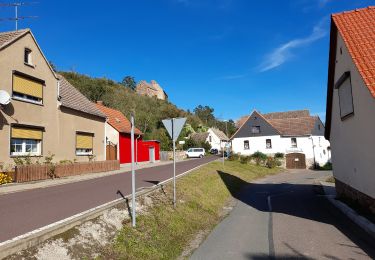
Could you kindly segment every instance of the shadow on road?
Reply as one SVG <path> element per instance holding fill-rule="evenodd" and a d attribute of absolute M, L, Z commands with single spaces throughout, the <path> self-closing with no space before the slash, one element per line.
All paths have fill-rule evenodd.
<path fill-rule="evenodd" d="M 283 183 L 277 184 L 249 183 L 238 177 L 222 171 L 217 171 L 232 196 L 242 202 L 260 211 L 267 212 L 271 212 L 267 201 L 270 196 L 272 199 L 272 212 L 284 214 L 328 224 L 334 226 L 357 245 L 366 253 L 375 260 L 375 240 L 363 230 L 355 224 L 336 208 L 323 196 L 319 192 L 321 189 L 320 185 L 308 184 L 299 184 Z M 296 250 L 295 255 L 276 255 L 275 258 L 296 259 L 308 259 L 301 253 Z M 249 255 L 245 256 L 250 259 L 270 259 L 270 256 L 258 255 Z M 337 247 L 343 247 L 348 245 L 338 243 Z M 327 255 L 331 259 L 335 259 L 335 257 Z M 239 191 L 240 186 L 245 187 Z"/>

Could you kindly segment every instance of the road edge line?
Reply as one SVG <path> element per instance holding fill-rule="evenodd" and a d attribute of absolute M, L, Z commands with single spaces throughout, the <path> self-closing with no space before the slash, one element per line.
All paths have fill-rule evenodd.
<path fill-rule="evenodd" d="M 106 210 L 122 203 L 126 203 L 126 199 L 130 199 L 131 195 L 130 193 L 122 198 L 117 199 L 98 206 L 66 218 L 50 224 L 28 232 L 24 234 L 2 242 L 0 242 L 0 259 L 1 259 L 18 252 L 39 244 L 52 237 L 62 233 L 74 227 L 99 216 Z M 140 187 L 140 190 L 136 192 L 136 197 L 148 194 L 158 189 L 162 185 L 172 181 L 174 177 L 172 177 L 146 189 L 145 187 Z M 176 176 L 176 180 L 210 163 L 217 161 L 217 159 L 197 166 Z"/>

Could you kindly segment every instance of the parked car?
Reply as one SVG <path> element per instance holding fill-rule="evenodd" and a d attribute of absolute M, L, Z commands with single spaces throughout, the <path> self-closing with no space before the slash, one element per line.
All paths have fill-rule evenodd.
<path fill-rule="evenodd" d="M 218 154 L 219 153 L 218 149 L 214 148 L 213 147 L 210 151 L 211 154 Z"/>
<path fill-rule="evenodd" d="M 186 153 L 187 158 L 203 158 L 205 154 L 205 149 L 203 148 L 189 148 Z"/>

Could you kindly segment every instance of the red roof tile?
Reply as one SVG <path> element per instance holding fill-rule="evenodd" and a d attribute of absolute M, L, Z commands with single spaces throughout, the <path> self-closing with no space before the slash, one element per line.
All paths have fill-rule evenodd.
<path fill-rule="evenodd" d="M 333 20 L 348 49 L 351 56 L 371 94 L 375 97 L 375 5 L 370 7 L 332 15 Z"/>
<path fill-rule="evenodd" d="M 127 119 L 123 113 L 119 111 L 105 106 L 100 104 L 96 104 L 97 108 L 103 113 L 107 116 L 108 122 L 111 126 L 121 133 L 131 133 L 131 124 L 129 120 Z M 142 133 L 139 129 L 135 128 L 135 134 L 140 135 L 142 135 Z"/>

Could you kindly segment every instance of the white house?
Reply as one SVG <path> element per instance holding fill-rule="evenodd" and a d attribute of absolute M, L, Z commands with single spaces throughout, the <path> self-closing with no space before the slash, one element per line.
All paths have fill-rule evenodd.
<path fill-rule="evenodd" d="M 332 148 L 333 173 L 336 180 L 336 189 L 338 197 L 344 197 L 360 204 L 359 205 L 375 214 L 375 125 L 375 14 L 375 6 L 332 15 L 331 26 L 327 96 L 326 119 L 326 130 L 325 135 L 330 141 Z"/>
<path fill-rule="evenodd" d="M 311 166 L 315 163 L 322 165 L 330 161 L 330 145 L 324 136 L 324 126 L 318 116 L 311 116 L 308 110 L 302 110 L 262 114 L 254 110 L 252 114 L 245 119 L 237 131 L 232 137 L 232 152 L 244 155 L 250 155 L 258 151 L 266 154 L 273 155 L 276 153 L 284 153 L 286 157 L 286 168 L 305 168 Z"/>
<path fill-rule="evenodd" d="M 220 130 L 216 128 L 209 128 L 207 132 L 208 132 L 207 142 L 210 144 L 212 149 L 218 149 L 218 151 L 222 150 L 229 141 L 229 139 L 225 133 Z"/>
<path fill-rule="evenodd" d="M 218 149 L 218 151 L 222 150 L 229 141 L 229 139 L 225 133 L 224 133 L 220 130 L 216 128 L 209 128 L 206 132 L 198 133 L 194 133 L 192 136 L 193 139 L 199 142 L 206 142 L 210 144 L 212 149 Z"/>

